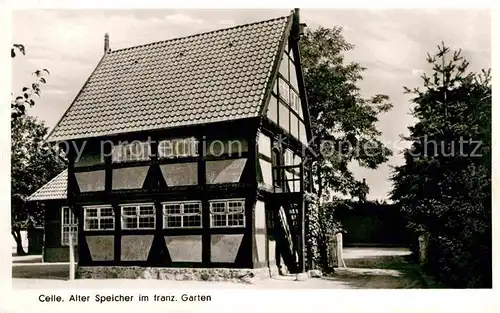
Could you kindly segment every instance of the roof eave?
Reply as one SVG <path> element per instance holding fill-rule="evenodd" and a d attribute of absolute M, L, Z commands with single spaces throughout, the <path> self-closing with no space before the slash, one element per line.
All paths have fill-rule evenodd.
<path fill-rule="evenodd" d="M 58 200 L 65 199 L 65 197 L 58 197 L 46 199 L 43 199 L 37 198 L 39 191 L 42 190 L 58 179 L 66 172 L 67 172 L 67 169 L 65 169 L 49 181 L 39 188 L 29 196 L 26 198 L 26 202 L 44 201 L 49 200 Z"/>

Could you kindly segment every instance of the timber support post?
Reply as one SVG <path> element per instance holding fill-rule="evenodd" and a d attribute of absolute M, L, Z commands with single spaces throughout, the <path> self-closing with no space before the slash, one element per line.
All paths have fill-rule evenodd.
<path fill-rule="evenodd" d="M 74 250 L 73 239 L 73 235 L 71 231 L 68 232 L 69 238 L 69 280 L 74 280 L 75 278 L 75 263 Z"/>

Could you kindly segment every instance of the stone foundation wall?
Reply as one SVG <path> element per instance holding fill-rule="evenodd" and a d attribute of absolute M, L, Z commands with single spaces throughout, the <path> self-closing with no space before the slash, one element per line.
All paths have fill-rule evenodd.
<path fill-rule="evenodd" d="M 124 266 L 83 266 L 78 267 L 76 277 L 86 279 L 104 279 L 115 278 L 138 279 L 184 280 L 207 281 L 228 281 L 244 283 L 251 283 L 252 280 L 270 278 L 273 272 L 273 268 L 246 269 L 212 268 L 168 268 L 146 267 Z M 277 267 L 274 272 L 277 274 Z"/>

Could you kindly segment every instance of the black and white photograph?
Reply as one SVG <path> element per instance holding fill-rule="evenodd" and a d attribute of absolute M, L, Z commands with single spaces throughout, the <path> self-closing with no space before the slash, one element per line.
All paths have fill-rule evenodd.
<path fill-rule="evenodd" d="M 10 202 L 10 231 L 2 236 L 11 249 L 12 290 L 53 290 L 35 298 L 34 302 L 80 302 L 147 301 L 210 302 L 214 296 L 193 293 L 168 295 L 168 290 L 225 289 L 289 290 L 458 289 L 491 289 L 493 285 L 492 164 L 492 10 L 487 8 L 312 8 L 283 4 L 274 8 L 57 8 L 13 10 L 11 14 L 11 42 L 7 45 L 11 70 L 10 152 L 6 146 L 6 158 L 10 157 Z M 64 290 L 162 289 L 165 293 L 130 297 L 123 295 L 66 297 Z"/>

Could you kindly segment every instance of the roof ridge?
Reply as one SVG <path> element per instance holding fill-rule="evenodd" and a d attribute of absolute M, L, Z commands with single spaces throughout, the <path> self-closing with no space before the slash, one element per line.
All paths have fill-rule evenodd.
<path fill-rule="evenodd" d="M 109 51 L 110 54 L 121 51 L 138 48 L 141 47 L 173 41 L 195 37 L 219 32 L 226 31 L 238 28 L 251 26 L 254 25 L 282 19 L 286 18 L 290 18 L 291 15 L 282 16 L 266 20 L 264 20 L 243 24 L 233 26 L 215 30 L 198 33 L 181 37 L 172 38 L 170 39 L 152 42 L 145 44 L 137 45 L 128 47 Z M 293 10 L 292 13 L 293 15 Z"/>

